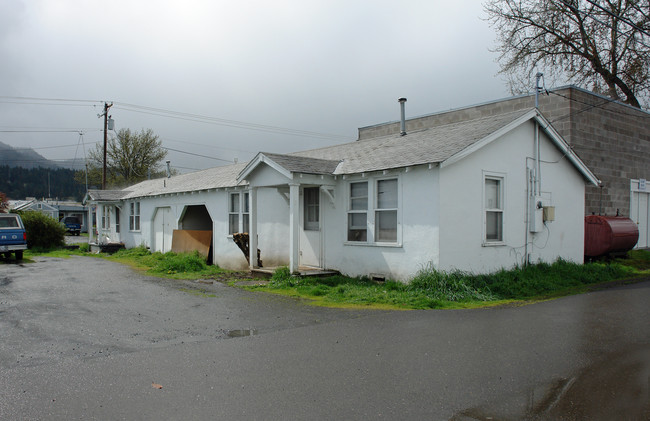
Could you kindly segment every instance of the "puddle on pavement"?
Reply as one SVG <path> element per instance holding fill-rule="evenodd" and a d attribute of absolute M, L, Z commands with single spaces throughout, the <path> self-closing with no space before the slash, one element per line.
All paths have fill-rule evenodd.
<path fill-rule="evenodd" d="M 258 334 L 258 330 L 256 329 L 244 329 L 240 330 L 229 330 L 226 332 L 227 336 L 232 338 L 249 336 L 253 336 Z"/>
<path fill-rule="evenodd" d="M 556 379 L 549 384 L 538 386 L 523 394 L 461 411 L 451 418 L 452 421 L 486 420 L 542 420 L 551 419 L 574 420 L 650 419 L 650 345 L 642 345 L 623 352 L 613 353 L 602 360 L 583 369 L 575 377 Z"/>

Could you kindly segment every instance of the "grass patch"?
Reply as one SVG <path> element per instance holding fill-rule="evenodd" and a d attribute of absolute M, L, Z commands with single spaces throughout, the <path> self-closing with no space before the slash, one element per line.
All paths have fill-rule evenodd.
<path fill-rule="evenodd" d="M 146 248 L 141 246 L 129 249 L 123 249 L 105 258 L 127 264 L 135 268 L 142 270 L 151 275 L 177 279 L 195 279 L 206 278 L 227 272 L 216 265 L 208 265 L 205 259 L 196 251 L 188 253 L 178 253 L 170 252 L 164 253 L 156 252 L 152 253 Z"/>
<path fill-rule="evenodd" d="M 650 274 L 650 250 L 633 250 L 628 252 L 626 258 L 620 258 L 615 260 L 616 263 L 634 268 L 638 271 L 643 274 Z"/>
<path fill-rule="evenodd" d="M 24 255 L 25 259 L 30 259 L 30 260 L 34 257 L 39 256 L 61 258 L 69 258 L 72 256 L 82 256 L 88 254 L 78 249 L 52 248 L 35 247 L 25 250 Z"/>
<path fill-rule="evenodd" d="M 550 264 L 544 263 L 486 274 L 476 275 L 460 271 L 446 272 L 438 271 L 431 265 L 422 268 L 409 283 L 391 281 L 377 282 L 365 277 L 352 278 L 341 275 L 321 278 L 292 276 L 286 267 L 277 269 L 268 284 L 239 286 L 246 289 L 267 292 L 306 299 L 313 305 L 346 308 L 407 309 L 424 309 L 471 308 L 504 305 L 518 306 L 533 302 L 586 291 L 602 283 L 650 275 L 650 250 L 634 250 L 629 253 L 628 258 L 582 265 L 560 260 Z M 83 246 L 76 250 L 58 249 L 51 250 L 33 249 L 25 251 L 25 263 L 30 262 L 34 256 L 67 257 L 74 255 L 97 256 L 128 265 L 149 275 L 177 279 L 214 279 L 227 280 L 230 272 L 215 266 L 209 266 L 198 253 L 151 253 L 145 246 L 119 251 L 112 255 L 88 253 Z M 185 292 L 202 296 L 212 296 L 202 291 L 189 290 Z M 235 280 L 229 285 L 238 285 Z M 242 280 L 240 274 L 237 281 Z"/>
<path fill-rule="evenodd" d="M 460 271 L 446 272 L 438 271 L 431 264 L 425 267 L 408 283 L 390 281 L 376 282 L 364 277 L 355 278 L 338 276 L 320 278 L 292 276 L 286 267 L 277 269 L 268 284 L 251 286 L 245 288 L 313 300 L 313 305 L 339 307 L 356 307 L 390 309 L 420 309 L 471 308 L 502 305 L 522 305 L 532 302 L 586 291 L 592 285 L 633 277 L 644 273 L 641 269 L 650 264 L 650 252 L 632 253 L 630 260 L 602 263 L 577 264 L 561 260 L 551 264 L 544 263 L 486 274 L 476 275 Z"/>

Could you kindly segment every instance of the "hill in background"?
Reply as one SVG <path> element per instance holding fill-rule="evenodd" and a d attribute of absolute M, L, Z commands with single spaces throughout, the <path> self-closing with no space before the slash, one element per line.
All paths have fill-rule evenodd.
<path fill-rule="evenodd" d="M 31 149 L 17 149 L 0 142 L 0 192 L 4 192 L 9 199 L 19 200 L 27 197 L 67 199 L 81 201 L 85 192 L 85 186 L 74 182 L 74 171 L 71 167 L 83 168 L 83 160 L 71 160 L 58 163 L 48 159 Z"/>

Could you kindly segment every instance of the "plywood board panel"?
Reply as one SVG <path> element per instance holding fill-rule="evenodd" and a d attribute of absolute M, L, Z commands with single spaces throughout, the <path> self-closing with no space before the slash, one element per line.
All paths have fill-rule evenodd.
<path fill-rule="evenodd" d="M 174 230 L 172 237 L 172 251 L 177 253 L 184 252 L 190 252 L 197 250 L 202 256 L 207 257 L 208 255 L 212 240 L 212 231 L 194 230 Z"/>

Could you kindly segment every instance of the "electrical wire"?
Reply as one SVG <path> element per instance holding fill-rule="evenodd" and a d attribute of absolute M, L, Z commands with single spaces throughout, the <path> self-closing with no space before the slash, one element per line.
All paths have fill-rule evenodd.
<path fill-rule="evenodd" d="M 548 91 L 546 90 L 547 94 L 552 94 L 574 102 L 582 104 L 587 106 L 586 108 L 577 111 L 573 113 L 569 113 L 563 116 L 558 117 L 548 122 L 553 123 L 565 119 L 590 110 L 596 108 L 604 109 L 604 106 L 611 103 L 618 102 L 618 100 L 609 98 L 603 98 L 603 102 L 599 104 L 591 104 L 584 101 L 581 101 L 553 91 Z M 629 116 L 633 115 L 631 113 L 620 110 L 607 110 L 621 115 Z M 644 110 L 638 109 L 634 109 L 646 114 L 646 117 L 650 117 Z"/>
<path fill-rule="evenodd" d="M 127 111 L 183 120 L 243 129 L 319 139 L 340 140 L 350 140 L 348 136 L 335 134 L 318 132 L 254 123 L 195 114 L 133 104 L 113 101 L 113 108 Z M 23 104 L 48 105 L 80 105 L 68 103 L 84 103 L 95 106 L 98 103 L 104 103 L 104 101 L 84 99 L 73 99 L 30 97 L 8 96 L 0 96 L 0 102 Z M 42 101 L 40 102 L 26 102 L 24 101 Z M 16 100 L 14 101 L 1 101 L 4 100 Z"/>
<path fill-rule="evenodd" d="M 229 163 L 233 163 L 232 162 L 231 160 L 227 160 L 220 158 L 212 157 L 204 155 L 193 153 L 175 149 L 162 146 L 162 148 L 171 151 L 175 152 L 194 156 L 211 159 L 225 162 Z"/>
<path fill-rule="evenodd" d="M 100 129 L 87 129 L 83 130 L 77 129 L 33 129 L 25 130 L 27 129 L 20 130 L 14 129 L 8 130 L 4 130 L 0 129 L 0 133 L 78 133 L 81 131 L 103 131 Z"/>
<path fill-rule="evenodd" d="M 301 136 L 317 138 L 332 139 L 349 140 L 348 136 L 324 133 L 274 126 L 220 118 L 182 112 L 174 111 L 119 102 L 114 102 L 114 108 L 135 112 L 172 118 L 191 121 L 237 128 L 297 136 Z"/>
<path fill-rule="evenodd" d="M 103 103 L 104 101 L 97 100 L 81 99 L 74 99 L 52 98 L 33 97 L 11 96 L 0 96 L 0 99 L 6 99 L 26 101 L 26 100 L 33 101 L 59 102 L 65 103 L 67 102 L 76 103 Z M 50 104 L 53 105 L 64 105 L 62 104 Z M 24 103 L 22 102 L 15 102 L 18 103 Z M 45 105 L 51 105 L 49 104 L 42 104 Z"/>

